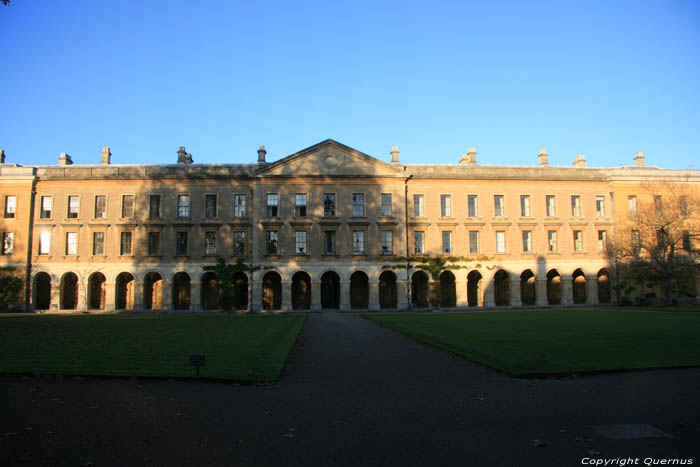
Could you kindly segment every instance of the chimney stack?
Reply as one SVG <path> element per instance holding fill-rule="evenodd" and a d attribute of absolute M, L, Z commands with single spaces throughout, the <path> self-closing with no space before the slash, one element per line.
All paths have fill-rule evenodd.
<path fill-rule="evenodd" d="M 545 149 L 541 149 L 538 156 L 539 160 L 539 165 L 542 166 L 547 166 L 548 164 L 548 157 L 547 150 Z"/>
<path fill-rule="evenodd" d="M 178 154 L 178 158 L 177 163 L 180 164 L 187 164 L 187 154 L 184 146 L 180 146 L 180 147 L 177 153 Z"/>
<path fill-rule="evenodd" d="M 65 153 L 61 153 L 59 157 L 59 165 L 62 166 L 73 165 L 73 162 L 71 156 Z"/>
<path fill-rule="evenodd" d="M 5 151 L 1 149 L 0 150 L 0 164 L 4 164 L 6 156 L 5 155 Z"/>
<path fill-rule="evenodd" d="M 399 151 L 397 147 L 398 146 L 392 146 L 391 151 L 391 163 L 399 163 Z"/>
<path fill-rule="evenodd" d="M 574 158 L 574 162 L 573 163 L 574 167 L 585 167 L 586 165 L 586 159 L 584 155 L 579 155 Z"/>
<path fill-rule="evenodd" d="M 101 164 L 111 164 L 111 155 L 110 148 L 105 146 L 102 150 L 101 160 Z"/>
<path fill-rule="evenodd" d="M 463 154 L 460 159 L 460 164 L 465 165 L 472 165 L 476 164 L 477 160 L 477 154 L 475 148 L 476 147 L 470 147 L 467 154 Z"/>
<path fill-rule="evenodd" d="M 261 145 L 257 151 L 258 156 L 258 160 L 257 163 L 260 164 L 266 164 L 266 153 L 265 146 Z"/>
<path fill-rule="evenodd" d="M 645 165 L 645 158 L 642 152 L 637 152 L 634 158 L 635 166 L 642 167 Z"/>

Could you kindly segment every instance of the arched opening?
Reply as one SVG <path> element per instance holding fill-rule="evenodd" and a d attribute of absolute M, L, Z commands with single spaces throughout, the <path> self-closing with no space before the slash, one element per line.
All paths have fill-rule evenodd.
<path fill-rule="evenodd" d="M 369 305 L 369 291 L 368 276 L 362 271 L 355 271 L 350 278 L 350 303 L 352 309 L 368 309 Z"/>
<path fill-rule="evenodd" d="M 201 306 L 203 310 L 217 310 L 219 307 L 219 292 L 218 279 L 216 273 L 212 271 L 209 271 L 202 275 L 200 287 L 201 297 Z"/>
<path fill-rule="evenodd" d="M 547 274 L 547 296 L 549 305 L 557 305 L 561 303 L 562 292 L 561 289 L 561 277 L 556 269 L 551 269 Z"/>
<path fill-rule="evenodd" d="M 247 309 L 248 305 L 248 278 L 246 274 L 240 271 L 235 273 L 233 277 L 235 290 L 233 303 L 234 309 L 241 310 Z"/>
<path fill-rule="evenodd" d="M 143 282 L 144 292 L 144 305 L 145 309 L 158 310 L 162 308 L 162 299 L 163 283 L 161 275 L 156 272 L 149 272 L 145 277 Z"/>
<path fill-rule="evenodd" d="M 396 275 L 390 271 L 384 271 L 379 278 L 379 303 L 381 309 L 392 309 L 397 307 L 397 292 Z"/>
<path fill-rule="evenodd" d="M 584 272 L 580 269 L 576 269 L 572 275 L 572 284 L 573 300 L 574 304 L 586 304 L 586 278 Z"/>
<path fill-rule="evenodd" d="M 38 310 L 46 310 L 50 309 L 51 295 L 51 279 L 50 275 L 44 272 L 40 272 L 35 275 L 34 282 L 34 298 L 33 300 L 34 308 Z"/>
<path fill-rule="evenodd" d="M 468 306 L 473 307 L 479 306 L 480 296 L 480 287 L 482 276 L 478 271 L 474 270 L 469 273 L 467 277 L 467 290 Z"/>
<path fill-rule="evenodd" d="M 494 298 L 496 306 L 508 306 L 511 304 L 510 289 L 510 277 L 507 271 L 503 270 L 498 270 L 494 276 Z"/>
<path fill-rule="evenodd" d="M 116 301 L 115 305 L 116 309 L 125 310 L 129 310 L 133 309 L 134 299 L 134 284 L 135 284 L 133 275 L 127 272 L 122 272 L 117 276 L 115 285 L 116 289 L 115 297 Z"/>
<path fill-rule="evenodd" d="M 321 296 L 322 308 L 327 309 L 338 309 L 340 306 L 340 279 L 337 273 L 329 271 L 323 274 L 321 278 Z"/>
<path fill-rule="evenodd" d="M 76 309 L 78 301 L 78 279 L 75 273 L 70 272 L 65 274 L 61 279 L 60 290 L 60 305 L 61 309 Z"/>
<path fill-rule="evenodd" d="M 599 303 L 610 303 L 611 299 L 609 276 L 608 269 L 604 268 L 599 271 L 597 275 L 598 289 L 598 299 Z"/>
<path fill-rule="evenodd" d="M 523 271 L 520 277 L 521 295 L 521 301 L 523 305 L 536 305 L 536 279 L 534 274 L 530 269 Z"/>
<path fill-rule="evenodd" d="M 455 278 L 452 272 L 448 271 L 443 271 L 440 275 L 440 293 L 441 301 L 440 306 L 445 308 L 454 307 L 456 306 L 456 291 Z"/>
<path fill-rule="evenodd" d="M 281 310 L 281 278 L 279 274 L 273 271 L 269 271 L 264 275 L 263 280 L 262 298 L 264 310 Z"/>
<path fill-rule="evenodd" d="M 190 306 L 191 288 L 191 283 L 190 276 L 184 272 L 177 272 L 173 278 L 173 308 L 177 310 L 189 310 Z"/>
<path fill-rule="evenodd" d="M 411 284 L 411 300 L 414 308 L 427 308 L 429 299 L 429 283 L 427 274 L 422 271 L 417 271 L 412 275 Z"/>
<path fill-rule="evenodd" d="M 99 310 L 104 310 L 105 306 L 106 293 L 105 286 L 106 279 L 104 275 L 98 271 L 89 276 L 88 283 L 88 309 Z"/>
<path fill-rule="evenodd" d="M 295 310 L 309 310 L 311 307 L 311 284 L 310 277 L 306 272 L 300 271 L 293 275 L 292 280 L 292 308 Z"/>

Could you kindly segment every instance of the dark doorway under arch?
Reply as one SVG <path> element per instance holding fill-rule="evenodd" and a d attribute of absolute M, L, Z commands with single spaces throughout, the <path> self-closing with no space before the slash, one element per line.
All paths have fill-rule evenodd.
<path fill-rule="evenodd" d="M 467 290 L 468 306 L 473 307 L 479 306 L 480 296 L 480 292 L 482 276 L 479 272 L 474 270 L 469 273 L 467 277 Z"/>
<path fill-rule="evenodd" d="M 534 274 L 531 270 L 527 269 L 528 270 L 523 271 L 520 277 L 521 301 L 523 305 L 536 305 L 536 278 Z"/>
<path fill-rule="evenodd" d="M 78 301 L 78 279 L 75 273 L 69 272 L 62 277 L 60 287 L 60 309 L 76 309 Z"/>
<path fill-rule="evenodd" d="M 350 301 L 351 309 L 368 309 L 369 305 L 369 291 L 368 276 L 362 271 L 355 271 L 350 278 Z"/>
<path fill-rule="evenodd" d="M 599 271 L 597 275 L 598 289 L 598 299 L 599 303 L 611 303 L 611 297 L 609 275 L 608 271 L 605 267 Z"/>
<path fill-rule="evenodd" d="M 51 297 L 51 279 L 50 275 L 44 272 L 38 272 L 34 279 L 34 308 L 38 310 L 46 310 L 50 309 Z"/>
<path fill-rule="evenodd" d="M 572 275 L 572 284 L 573 304 L 585 304 L 587 296 L 586 289 L 586 278 L 584 272 L 580 269 L 576 269 Z"/>
<path fill-rule="evenodd" d="M 310 277 L 306 272 L 300 271 L 293 275 L 292 280 L 292 308 L 295 310 L 311 310 L 311 282 Z"/>
<path fill-rule="evenodd" d="M 134 279 L 133 275 L 127 272 L 122 272 L 117 277 L 115 287 L 116 287 L 115 294 L 115 308 L 119 310 L 129 310 L 133 309 L 134 299 Z"/>
<path fill-rule="evenodd" d="M 88 280 L 88 309 L 97 310 L 105 310 L 105 303 L 106 293 L 105 286 L 106 278 L 101 272 L 96 272 L 91 274 Z"/>
<path fill-rule="evenodd" d="M 414 308 L 427 308 L 429 304 L 429 282 L 427 274 L 422 271 L 417 271 L 413 273 L 411 281 L 411 300 Z"/>
<path fill-rule="evenodd" d="M 446 308 L 456 307 L 456 290 L 455 277 L 453 273 L 449 271 L 443 271 L 440 275 L 440 295 L 441 301 L 440 306 Z"/>
<path fill-rule="evenodd" d="M 162 301 L 163 283 L 161 275 L 156 272 L 149 272 L 144 278 L 143 286 L 144 288 L 143 295 L 144 293 L 144 305 L 145 309 L 158 310 L 162 308 Z"/>
<path fill-rule="evenodd" d="M 326 271 L 321 278 L 321 300 L 322 308 L 327 309 L 340 309 L 340 278 L 336 272 L 332 271 Z"/>
<path fill-rule="evenodd" d="M 281 278 L 279 274 L 273 271 L 269 271 L 264 275 L 263 280 L 262 298 L 264 310 L 281 310 Z"/>
<path fill-rule="evenodd" d="M 202 275 L 200 287 L 201 299 L 201 306 L 203 310 L 217 310 L 219 307 L 219 293 L 218 278 L 216 273 L 212 271 L 209 271 Z"/>
<path fill-rule="evenodd" d="M 496 306 L 508 306 L 511 304 L 510 287 L 510 277 L 508 272 L 504 270 L 498 270 L 494 276 L 494 298 Z"/>
<path fill-rule="evenodd" d="M 551 269 L 547 274 L 547 296 L 549 305 L 557 305 L 561 304 L 562 294 L 561 277 L 556 269 Z"/>
<path fill-rule="evenodd" d="M 173 278 L 173 308 L 177 310 L 190 310 L 191 285 L 191 280 L 189 275 L 184 272 L 177 272 Z"/>
<path fill-rule="evenodd" d="M 380 309 L 392 309 L 397 307 L 397 290 L 396 275 L 390 271 L 384 271 L 379 278 L 379 299 Z"/>

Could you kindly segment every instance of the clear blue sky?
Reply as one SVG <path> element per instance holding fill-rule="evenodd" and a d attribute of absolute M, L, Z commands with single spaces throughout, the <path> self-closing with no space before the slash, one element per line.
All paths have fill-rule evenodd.
<path fill-rule="evenodd" d="M 430 2 L 298 2 L 109 0 L 99 1 L 12 0 L 9 7 L 0 6 L 0 147 L 6 150 L 9 162 L 24 164 L 56 164 L 60 152 L 70 153 L 76 163 L 98 163 L 102 146 L 111 146 L 114 163 L 175 163 L 178 146 L 185 145 L 197 163 L 254 163 L 258 145 L 266 144 L 269 160 L 278 159 L 330 137 L 386 161 L 392 145 L 398 145 L 404 163 L 457 163 L 460 155 L 475 145 L 481 164 L 536 164 L 539 148 L 548 148 L 550 165 L 571 165 L 575 155 L 585 154 L 589 166 L 631 165 L 635 151 L 645 152 L 647 164 L 668 168 L 700 168 L 700 1 L 668 1 Z"/>

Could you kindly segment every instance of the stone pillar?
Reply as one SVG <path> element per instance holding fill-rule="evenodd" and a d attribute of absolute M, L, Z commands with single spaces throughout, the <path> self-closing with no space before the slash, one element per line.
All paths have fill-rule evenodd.
<path fill-rule="evenodd" d="M 144 308 L 144 286 L 143 282 L 136 282 L 135 279 L 133 284 L 134 290 L 134 294 L 133 311 L 142 311 Z"/>
<path fill-rule="evenodd" d="M 53 311 L 57 312 L 60 311 L 60 281 L 57 282 L 51 281 L 50 306 L 49 311 Z"/>
<path fill-rule="evenodd" d="M 80 281 L 77 283 L 78 295 L 78 299 L 76 307 L 76 311 L 87 311 L 87 297 L 86 299 L 87 292 L 86 287 L 87 289 L 87 283 Z"/>
<path fill-rule="evenodd" d="M 104 312 L 112 312 L 116 310 L 116 282 L 104 282 L 105 292 L 105 297 Z"/>
<path fill-rule="evenodd" d="M 536 306 L 548 306 L 547 291 L 547 278 L 542 279 L 538 278 L 536 280 Z"/>
<path fill-rule="evenodd" d="M 459 308 L 464 308 L 468 307 L 467 282 L 466 278 L 462 278 L 461 276 L 455 278 L 456 296 L 456 306 Z"/>
<path fill-rule="evenodd" d="M 397 284 L 397 310 L 408 310 L 408 305 L 407 288 L 408 281 L 402 280 L 397 279 L 396 286 Z"/>
<path fill-rule="evenodd" d="M 340 311 L 349 311 L 351 307 L 350 286 L 350 281 L 340 281 Z"/>
<path fill-rule="evenodd" d="M 281 283 L 282 294 L 281 301 L 282 299 L 281 306 L 282 311 L 287 312 L 292 312 L 292 281 L 286 281 L 282 280 Z"/>
<path fill-rule="evenodd" d="M 162 287 L 161 294 L 162 292 L 161 310 L 168 312 L 172 312 L 172 291 L 171 282 L 166 282 L 163 278 L 162 283 Z"/>
<path fill-rule="evenodd" d="M 482 286 L 483 291 L 483 295 L 482 304 L 483 307 L 491 307 L 495 306 L 495 297 L 494 290 L 493 275 L 488 281 L 486 278 L 482 279 L 484 285 Z"/>
<path fill-rule="evenodd" d="M 521 288 L 520 275 L 514 274 L 510 274 L 509 278 L 510 280 L 510 302 L 511 306 L 516 307 L 522 306 L 521 293 Z"/>
<path fill-rule="evenodd" d="M 249 284 L 249 311 L 254 313 L 262 311 L 262 281 L 258 280 L 251 280 Z M 284 300 L 283 305 L 284 307 Z M 284 291 L 284 285 L 283 288 Z"/>
<path fill-rule="evenodd" d="M 369 286 L 369 311 L 375 311 L 380 309 L 379 298 L 379 280 L 369 280 L 368 286 Z"/>
<path fill-rule="evenodd" d="M 562 294 L 561 301 L 561 305 L 565 306 L 569 306 L 573 305 L 573 280 L 571 275 L 561 275 L 561 288 Z"/>
<path fill-rule="evenodd" d="M 321 294 L 321 281 L 311 281 L 312 296 L 311 307 L 311 311 L 319 311 L 322 309 Z"/>
<path fill-rule="evenodd" d="M 590 275 L 586 277 L 586 304 L 591 305 L 595 305 L 599 304 L 598 297 L 598 286 L 597 275 Z"/>
<path fill-rule="evenodd" d="M 190 311 L 195 312 L 201 311 L 201 282 L 190 282 Z"/>

